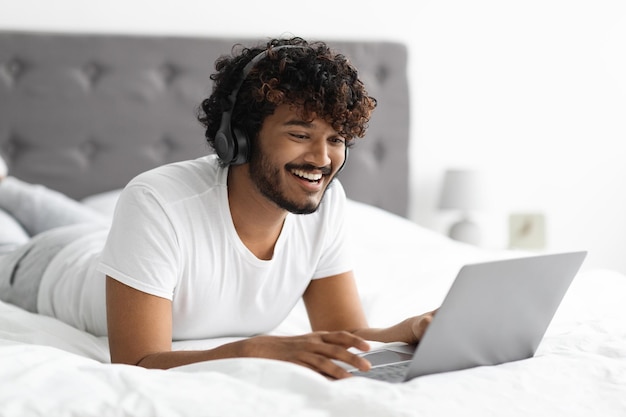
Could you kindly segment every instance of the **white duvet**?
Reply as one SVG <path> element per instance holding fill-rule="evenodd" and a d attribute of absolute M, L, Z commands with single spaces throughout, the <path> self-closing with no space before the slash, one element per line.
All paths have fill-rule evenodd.
<path fill-rule="evenodd" d="M 284 362 L 259 359 L 233 359 L 213 361 L 162 371 L 108 363 L 107 341 L 72 328 L 54 319 L 29 313 L 8 304 L 0 303 L 0 416 L 386 416 L 626 416 L 626 277 L 613 271 L 587 270 L 583 267 L 570 288 L 534 357 L 523 361 L 422 377 L 403 384 L 392 384 L 359 378 L 332 382 L 303 367 Z M 371 326 L 390 325 L 408 316 L 437 307 L 462 264 L 516 255 L 482 250 L 454 242 L 398 217 L 366 205 L 351 202 L 352 227 L 355 238 L 359 288 Z M 298 305 L 290 316 L 274 333 L 293 334 L 309 331 L 304 306 Z M 219 339 L 177 343 L 175 349 L 210 347 L 233 339 Z"/>

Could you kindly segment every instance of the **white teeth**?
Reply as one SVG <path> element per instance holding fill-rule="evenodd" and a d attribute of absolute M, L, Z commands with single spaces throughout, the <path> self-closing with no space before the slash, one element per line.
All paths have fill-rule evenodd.
<path fill-rule="evenodd" d="M 291 172 L 295 175 L 302 178 L 306 179 L 310 181 L 318 181 L 324 176 L 320 173 L 314 173 L 306 172 L 302 170 L 292 170 Z"/>

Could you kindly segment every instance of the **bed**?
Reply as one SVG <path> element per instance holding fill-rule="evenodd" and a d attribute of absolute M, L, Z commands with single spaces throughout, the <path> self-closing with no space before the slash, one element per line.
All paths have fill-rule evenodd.
<path fill-rule="evenodd" d="M 161 371 L 109 363 L 107 339 L 91 336 L 52 318 L 31 313 L 0 302 L 0 416 L 113 416 L 458 416 L 625 416 L 626 408 L 626 277 L 612 270 L 582 269 L 569 289 L 534 357 L 526 360 L 422 377 L 398 385 L 361 378 L 331 381 L 303 367 L 284 362 L 247 358 L 212 361 Z M 11 32 L 0 32 L 0 150 L 8 161 L 12 175 L 59 190 L 109 215 L 120 188 L 137 173 L 158 165 L 208 153 L 194 112 L 200 98 L 209 91 L 208 77 L 214 60 L 237 42 L 248 43 L 259 40 L 241 39 Z M 355 62 L 371 92 L 380 101 L 367 136 L 353 151 L 341 178 L 349 198 L 351 236 L 355 246 L 357 280 L 370 325 L 382 327 L 438 306 L 462 264 L 518 256 L 519 252 L 483 249 L 451 240 L 407 220 L 409 185 L 409 113 L 407 49 L 398 42 L 328 41 Z M 300 303 L 272 334 L 289 335 L 310 331 L 304 308 Z M 210 348 L 233 338 L 175 342 L 175 349 Z"/>

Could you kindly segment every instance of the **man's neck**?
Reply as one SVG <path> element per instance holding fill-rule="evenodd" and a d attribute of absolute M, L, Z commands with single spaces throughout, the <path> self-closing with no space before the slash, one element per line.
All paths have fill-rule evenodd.
<path fill-rule="evenodd" d="M 239 237 L 244 244 L 257 258 L 267 260 L 272 258 L 275 244 L 279 237 L 288 212 L 267 199 L 254 185 L 250 179 L 247 165 L 231 166 L 227 178 L 229 207 L 233 223 Z"/>

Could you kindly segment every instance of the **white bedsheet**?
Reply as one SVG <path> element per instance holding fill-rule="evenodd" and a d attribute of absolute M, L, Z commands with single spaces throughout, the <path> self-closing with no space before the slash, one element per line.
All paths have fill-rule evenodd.
<path fill-rule="evenodd" d="M 0 416 L 386 416 L 626 416 L 626 276 L 607 270 L 588 270 L 582 269 L 569 290 L 534 358 L 506 364 L 422 377 L 403 384 L 391 384 L 360 378 L 332 382 L 306 368 L 284 362 L 260 359 L 227 359 L 196 364 L 164 371 L 108 364 L 107 341 L 74 329 L 54 319 L 29 313 L 8 304 L 0 303 Z M 517 254 L 482 250 L 454 242 L 400 218 L 365 205 L 351 202 L 359 287 L 370 323 L 375 326 L 389 325 L 408 316 L 437 307 L 462 264 Z M 303 306 L 298 305 L 288 319 L 276 330 L 275 334 L 294 334 L 309 331 Z M 176 348 L 211 347 L 233 339 L 219 339 L 177 343 Z"/>

